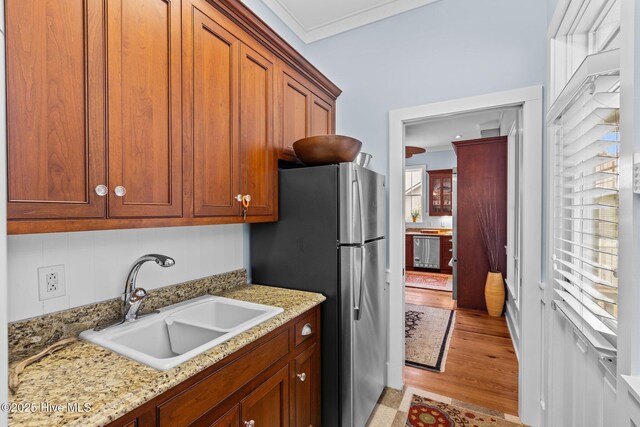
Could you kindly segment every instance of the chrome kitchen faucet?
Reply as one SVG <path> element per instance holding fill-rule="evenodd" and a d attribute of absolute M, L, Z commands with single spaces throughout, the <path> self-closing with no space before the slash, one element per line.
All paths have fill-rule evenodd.
<path fill-rule="evenodd" d="M 116 322 L 95 328 L 96 331 L 127 322 L 133 321 L 141 316 L 137 314 L 141 304 L 148 294 L 145 289 L 136 287 L 136 282 L 138 273 L 142 265 L 149 261 L 153 261 L 160 266 L 165 268 L 175 266 L 175 260 L 168 256 L 157 254 L 148 254 L 140 257 L 132 265 L 128 274 L 123 295 L 122 318 Z"/>

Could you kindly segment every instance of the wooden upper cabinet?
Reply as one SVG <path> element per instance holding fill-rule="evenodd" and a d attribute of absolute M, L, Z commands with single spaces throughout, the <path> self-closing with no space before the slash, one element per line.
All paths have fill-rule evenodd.
<path fill-rule="evenodd" d="M 333 132 L 335 99 L 341 91 L 237 0 L 6 0 L 7 147 L 8 230 L 10 234 L 273 221 L 277 219 L 277 159 L 287 145 L 290 160 L 296 161 L 290 144 L 308 135 Z M 245 212 L 236 196 L 250 195 L 250 205 Z"/>
<path fill-rule="evenodd" d="M 107 4 L 107 68 L 109 184 L 109 217 L 166 217 L 182 215 L 181 71 L 181 37 L 180 2 L 163 0 L 109 0 Z"/>
<path fill-rule="evenodd" d="M 319 96 L 320 91 L 314 84 L 284 64 L 279 63 L 279 93 L 278 110 L 279 116 L 277 122 L 276 137 L 278 141 L 278 157 L 283 160 L 292 161 L 297 161 L 293 148 L 293 143 L 300 139 L 311 136 L 335 133 L 334 118 L 335 114 L 334 101 L 326 96 Z"/>
<path fill-rule="evenodd" d="M 105 199 L 94 192 L 95 186 L 107 184 L 103 153 L 105 141 L 104 129 L 103 10 L 102 1 L 94 0 L 43 1 L 35 0 L 6 0 L 6 18 L 8 169 L 8 218 L 99 218 L 105 215 Z"/>
<path fill-rule="evenodd" d="M 333 106 L 316 95 L 313 94 L 311 106 L 311 130 L 309 136 L 324 135 L 334 133 L 333 120 Z"/>
<path fill-rule="evenodd" d="M 451 168 L 446 170 L 440 170 L 428 171 L 429 181 L 429 206 L 428 208 L 430 216 L 448 216 L 452 215 L 452 172 Z"/>
<path fill-rule="evenodd" d="M 242 43 L 240 50 L 240 159 L 242 172 L 241 193 L 251 197 L 247 215 L 274 215 L 274 191 L 277 184 L 277 168 L 273 142 L 273 59 L 264 51 L 260 52 Z"/>
<path fill-rule="evenodd" d="M 288 368 L 284 367 L 273 376 L 262 384 L 252 393 L 241 402 L 241 426 L 247 426 L 252 425 L 256 427 L 289 427 L 289 391 Z"/>
<path fill-rule="evenodd" d="M 293 142 L 306 137 L 310 134 L 311 119 L 310 112 L 310 100 L 312 96 L 310 91 L 287 73 L 283 72 L 282 114 L 281 118 L 282 122 L 282 133 L 280 149 L 284 156 L 289 156 L 292 161 L 295 157 L 293 149 Z"/>
<path fill-rule="evenodd" d="M 234 197 L 240 193 L 239 150 L 239 108 L 238 95 L 240 41 L 194 6 L 189 5 L 190 10 L 186 11 L 185 28 L 192 27 L 185 31 L 185 59 L 189 60 L 185 74 L 185 134 L 185 144 L 192 140 L 192 153 L 187 163 L 191 163 L 193 170 L 193 207 L 195 216 L 232 216 L 240 214 L 240 204 Z"/>

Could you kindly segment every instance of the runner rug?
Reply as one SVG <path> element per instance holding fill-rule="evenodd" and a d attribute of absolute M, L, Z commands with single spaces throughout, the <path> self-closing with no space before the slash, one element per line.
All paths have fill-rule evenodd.
<path fill-rule="evenodd" d="M 410 304 L 406 304 L 405 315 L 405 365 L 423 369 L 444 372 L 449 345 L 455 322 L 455 311 Z"/>
<path fill-rule="evenodd" d="M 452 276 L 446 274 L 414 272 L 408 271 L 406 272 L 405 281 L 406 286 L 425 289 L 448 291 L 452 291 Z"/>

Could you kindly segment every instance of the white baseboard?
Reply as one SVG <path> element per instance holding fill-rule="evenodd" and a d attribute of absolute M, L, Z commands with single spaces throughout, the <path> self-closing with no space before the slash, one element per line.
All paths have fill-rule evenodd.
<path fill-rule="evenodd" d="M 508 329 L 512 342 L 518 362 L 520 362 L 519 351 L 519 338 L 517 341 L 514 337 L 520 336 L 516 332 L 515 326 L 513 323 L 513 318 L 508 305 L 505 313 L 506 321 Z"/>

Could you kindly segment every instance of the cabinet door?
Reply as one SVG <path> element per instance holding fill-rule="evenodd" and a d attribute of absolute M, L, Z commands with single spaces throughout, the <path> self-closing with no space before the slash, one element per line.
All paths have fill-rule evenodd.
<path fill-rule="evenodd" d="M 412 259 L 414 258 L 413 253 L 413 235 L 406 235 L 405 238 L 405 267 L 407 271 L 411 271 L 414 269 L 413 264 L 414 260 Z"/>
<path fill-rule="evenodd" d="M 238 89 L 238 65 L 240 41 L 196 8 L 192 7 L 193 17 L 192 50 L 192 70 L 190 74 L 193 78 L 191 110 L 192 123 L 185 125 L 192 128 L 190 134 L 193 144 L 191 160 L 193 167 L 193 199 L 195 216 L 234 216 L 240 214 L 240 203 L 234 198 L 240 191 L 239 148 L 238 122 L 239 116 Z"/>
<path fill-rule="evenodd" d="M 315 344 L 295 358 L 294 394 L 295 427 L 320 427 L 320 354 L 318 344 Z"/>
<path fill-rule="evenodd" d="M 99 197 L 94 189 L 99 185 L 106 185 L 104 121 L 104 17 L 103 2 L 98 0 L 63 0 L 43 2 L 39 0 L 6 0 L 6 35 L 8 182 L 8 217 L 21 219 L 36 218 L 96 218 L 105 216 L 106 197 Z"/>
<path fill-rule="evenodd" d="M 438 215 L 442 215 L 442 179 L 439 174 L 429 175 L 430 189 L 430 215 L 434 216 Z"/>
<path fill-rule="evenodd" d="M 241 402 L 241 409 L 242 421 L 241 426 L 256 427 L 288 427 L 289 423 L 289 405 L 288 401 L 289 393 L 288 368 L 285 366 Z"/>
<path fill-rule="evenodd" d="M 332 134 L 333 132 L 333 110 L 331 105 L 315 95 L 313 95 L 311 109 L 311 129 L 310 136 Z"/>
<path fill-rule="evenodd" d="M 209 427 L 239 427 L 239 418 L 240 406 L 235 406 L 224 415 L 220 418 L 213 422 Z"/>
<path fill-rule="evenodd" d="M 161 0 L 109 0 L 107 4 L 107 28 L 109 147 L 109 180 L 110 186 L 109 217 L 177 217 L 182 215 L 181 89 L 180 2 Z"/>
<path fill-rule="evenodd" d="M 452 236 L 440 236 L 440 272 L 448 274 L 452 272 L 452 268 L 448 264 L 452 258 Z"/>
<path fill-rule="evenodd" d="M 267 58 L 267 53 L 261 53 L 242 43 L 240 53 L 240 157 L 242 172 L 242 194 L 251 196 L 251 200 L 247 215 L 272 215 L 274 210 L 274 190 L 276 185 L 277 171 L 276 159 L 273 152 L 273 61 Z"/>
<path fill-rule="evenodd" d="M 298 140 L 304 138 L 309 135 L 311 129 L 310 124 L 311 118 L 310 114 L 311 94 L 309 90 L 285 72 L 283 72 L 282 114 L 282 122 L 281 151 L 286 156 L 295 157 L 293 149 L 293 143 Z"/>
<path fill-rule="evenodd" d="M 442 204 L 443 202 L 442 209 L 444 215 L 452 215 L 452 178 L 451 174 L 448 174 L 443 177 L 442 182 Z"/>
<path fill-rule="evenodd" d="M 447 216 L 452 214 L 452 170 L 440 170 L 436 171 L 428 171 L 429 181 L 429 215 L 434 216 Z"/>

